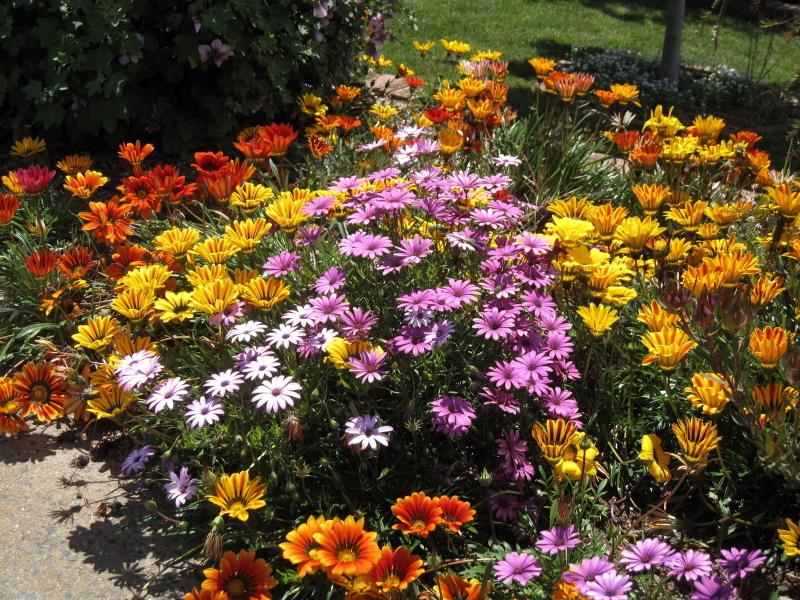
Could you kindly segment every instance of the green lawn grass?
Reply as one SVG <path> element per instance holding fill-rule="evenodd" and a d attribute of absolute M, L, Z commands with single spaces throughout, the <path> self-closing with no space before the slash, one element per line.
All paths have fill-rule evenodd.
<path fill-rule="evenodd" d="M 403 11 L 391 22 L 395 38 L 381 48 L 387 56 L 420 71 L 419 75 L 452 77 L 452 68 L 443 61 L 434 59 L 423 63 L 410 43 L 414 40 L 458 39 L 470 43 L 473 49 L 502 50 L 504 58 L 512 63 L 512 85 L 520 85 L 524 74 L 519 66 L 533 56 L 565 57 L 572 47 L 594 47 L 629 50 L 648 56 L 659 56 L 664 32 L 664 0 L 404 0 Z M 683 59 L 685 63 L 705 65 L 724 64 L 767 82 L 786 83 L 800 65 L 800 39 L 787 40 L 779 33 L 762 29 L 756 24 L 729 17 L 723 18 L 718 48 L 714 48 L 713 36 L 714 18 L 701 9 L 689 8 L 684 28 Z M 433 52 L 441 57 L 441 47 Z"/>

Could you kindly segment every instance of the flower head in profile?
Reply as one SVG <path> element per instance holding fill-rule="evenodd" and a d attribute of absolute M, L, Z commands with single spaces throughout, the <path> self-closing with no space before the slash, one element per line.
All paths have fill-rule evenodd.
<path fill-rule="evenodd" d="M 378 450 L 379 445 L 388 446 L 389 440 L 389 435 L 393 430 L 392 426 L 384 425 L 379 425 L 380 421 L 380 415 L 362 415 L 351 418 L 345 425 L 345 443 L 358 451 L 363 451 L 368 449 L 374 451 Z"/>
<path fill-rule="evenodd" d="M 440 526 L 452 533 L 458 532 L 464 524 L 473 520 L 476 513 L 475 509 L 471 509 L 469 502 L 460 500 L 458 496 L 449 496 L 443 495 L 434 499 L 442 510 Z"/>
<path fill-rule="evenodd" d="M 646 434 L 642 437 L 641 444 L 641 449 L 638 458 L 647 464 L 649 472 L 654 479 L 659 483 L 667 483 L 671 478 L 671 473 L 669 469 L 670 457 L 663 449 L 661 440 L 656 434 Z"/>
<path fill-rule="evenodd" d="M 577 312 L 587 327 L 592 336 L 597 337 L 604 335 L 619 318 L 616 310 L 606 305 L 591 303 L 587 306 L 583 306 L 578 308 Z"/>
<path fill-rule="evenodd" d="M 369 580 L 374 586 L 383 592 L 388 592 L 407 589 L 410 583 L 417 579 L 424 571 L 422 559 L 402 546 L 395 549 L 385 545 L 381 550 L 380 558 L 369 574 Z"/>
<path fill-rule="evenodd" d="M 530 554 L 522 552 L 510 552 L 505 555 L 503 559 L 494 565 L 495 578 L 503 583 L 507 584 L 516 583 L 522 586 L 526 585 L 530 580 L 540 575 L 542 571 L 541 566 L 534 556 Z"/>
<path fill-rule="evenodd" d="M 787 518 L 785 522 L 786 529 L 778 529 L 777 531 L 784 553 L 788 557 L 800 556 L 800 548 L 798 545 L 800 541 L 800 526 L 792 520 Z"/>
<path fill-rule="evenodd" d="M 258 476 L 251 481 L 249 471 L 242 471 L 229 475 L 222 475 L 214 485 L 214 493 L 206 496 L 208 501 L 220 507 L 220 515 L 226 515 L 242 521 L 247 521 L 249 517 L 249 511 L 253 511 L 265 506 L 266 502 L 262 499 L 266 492 L 266 485 L 261 483 Z"/>
<path fill-rule="evenodd" d="M 704 459 L 709 453 L 717 448 L 721 439 L 718 433 L 716 424 L 707 422 L 695 417 L 688 417 L 680 419 L 672 425 L 672 430 L 677 439 L 684 458 L 690 463 L 697 463 Z"/>
<path fill-rule="evenodd" d="M 735 588 L 718 576 L 712 575 L 700 577 L 694 584 L 694 589 L 691 595 L 691 600 L 734 600 L 736 596 Z"/>

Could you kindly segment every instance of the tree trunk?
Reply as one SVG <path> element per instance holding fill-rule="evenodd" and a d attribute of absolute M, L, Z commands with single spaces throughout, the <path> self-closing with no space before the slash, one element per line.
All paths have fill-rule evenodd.
<path fill-rule="evenodd" d="M 677 84 L 679 79 L 681 56 L 681 42 L 686 0 L 667 0 L 668 4 L 667 8 L 665 33 L 661 59 L 660 76 L 669 80 L 670 83 Z"/>

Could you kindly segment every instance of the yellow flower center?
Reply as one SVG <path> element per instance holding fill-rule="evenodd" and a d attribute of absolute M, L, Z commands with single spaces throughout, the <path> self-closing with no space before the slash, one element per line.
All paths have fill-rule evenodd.
<path fill-rule="evenodd" d="M 232 597 L 235 598 L 240 595 L 246 591 L 247 587 L 244 581 L 239 577 L 235 577 L 228 582 L 225 587 L 225 591 Z"/>
<path fill-rule="evenodd" d="M 356 560 L 357 556 L 354 550 L 350 548 L 342 548 L 337 553 L 337 558 L 339 562 L 346 563 L 353 562 Z"/>
<path fill-rule="evenodd" d="M 392 574 L 386 577 L 383 583 L 384 588 L 389 589 L 395 589 L 399 587 L 400 583 L 400 579 L 396 575 Z"/>
<path fill-rule="evenodd" d="M 42 383 L 35 383 L 31 388 L 30 393 L 30 397 L 33 402 L 38 403 L 45 403 L 48 401 L 50 390 L 48 386 Z"/>
<path fill-rule="evenodd" d="M 419 519 L 417 519 L 411 522 L 411 528 L 415 530 L 422 530 L 426 528 L 427 522 L 423 520 Z"/>

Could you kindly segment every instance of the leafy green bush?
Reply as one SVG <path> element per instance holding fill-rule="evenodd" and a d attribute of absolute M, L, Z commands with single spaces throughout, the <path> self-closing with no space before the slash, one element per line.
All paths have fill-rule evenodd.
<path fill-rule="evenodd" d="M 177 149 L 183 143 L 224 139 L 242 125 L 282 116 L 302 89 L 326 84 L 334 75 L 339 79 L 365 45 L 370 18 L 390 0 L 346 0 L 314 2 L 237 0 L 166 3 L 149 0 L 13 0 L 0 4 L 0 51 L 7 67 L 0 72 L 0 109 L 14 135 L 46 131 L 51 142 L 80 141 L 84 147 L 91 137 L 122 136 L 133 130 L 151 140 L 160 135 L 162 149 Z"/>

